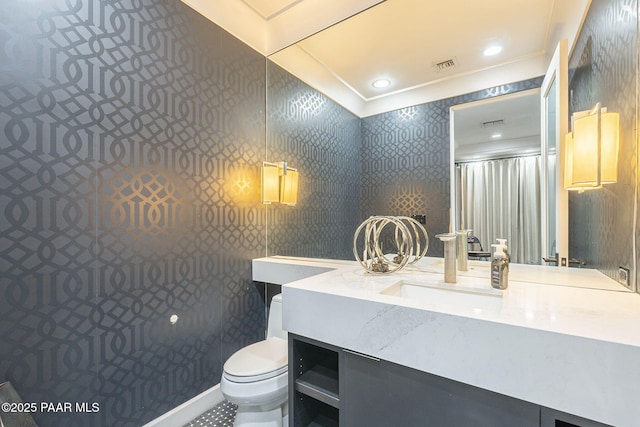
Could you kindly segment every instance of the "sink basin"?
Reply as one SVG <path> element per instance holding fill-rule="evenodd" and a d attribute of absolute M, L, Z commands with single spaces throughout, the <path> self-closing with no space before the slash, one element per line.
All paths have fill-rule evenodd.
<path fill-rule="evenodd" d="M 433 304 L 460 307 L 473 309 L 476 311 L 498 311 L 502 306 L 502 299 L 503 291 L 497 290 L 490 287 L 485 288 L 465 285 L 460 283 L 454 284 L 448 284 L 441 280 L 437 280 L 414 282 L 402 280 L 386 288 L 379 292 L 380 294 L 427 302 Z"/>

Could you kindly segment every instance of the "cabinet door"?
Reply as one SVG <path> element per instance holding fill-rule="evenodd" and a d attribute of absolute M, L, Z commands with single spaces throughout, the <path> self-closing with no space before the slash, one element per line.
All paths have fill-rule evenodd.
<path fill-rule="evenodd" d="M 539 406 L 502 395 L 432 375 L 392 363 L 345 351 L 343 360 L 345 364 L 343 390 L 340 409 L 347 426 L 388 427 L 388 426 L 471 427 L 488 426 L 495 427 L 500 426 L 539 427 Z"/>
<path fill-rule="evenodd" d="M 548 408 L 542 406 L 541 411 L 541 427 L 612 427 L 607 425 L 573 415 Z"/>

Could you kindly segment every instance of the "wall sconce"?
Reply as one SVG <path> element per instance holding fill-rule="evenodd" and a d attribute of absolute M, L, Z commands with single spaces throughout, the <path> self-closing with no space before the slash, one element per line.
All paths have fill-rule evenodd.
<path fill-rule="evenodd" d="M 572 119 L 572 132 L 566 135 L 565 142 L 565 171 L 564 182 L 566 190 L 576 190 L 580 192 L 591 189 L 601 188 L 603 184 L 617 183 L 617 171 L 619 136 L 619 113 L 610 113 L 598 103 L 592 110 L 573 113 Z"/>
<path fill-rule="evenodd" d="M 263 162 L 262 169 L 262 204 L 280 203 L 292 206 L 297 203 L 298 183 L 299 172 L 294 168 L 288 167 L 286 162 L 271 163 L 269 162 Z"/>
<path fill-rule="evenodd" d="M 569 132 L 565 138 L 565 158 L 564 181 L 564 186 L 567 191 L 576 191 L 580 193 L 589 190 L 602 188 L 602 185 L 577 185 L 573 184 L 573 169 L 574 157 L 573 152 L 575 140 L 574 139 L 574 132 Z"/>

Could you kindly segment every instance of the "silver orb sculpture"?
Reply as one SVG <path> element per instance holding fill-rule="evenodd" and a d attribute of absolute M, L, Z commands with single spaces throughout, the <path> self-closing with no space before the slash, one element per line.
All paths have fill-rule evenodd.
<path fill-rule="evenodd" d="M 355 231 L 353 241 L 353 252 L 357 261 L 371 274 L 389 274 L 400 270 L 409 264 L 413 264 L 425 255 L 428 249 L 428 234 L 424 226 L 413 218 L 405 216 L 372 216 L 363 222 Z M 390 240 L 394 247 L 395 256 L 390 259 L 383 249 L 382 238 L 385 228 L 391 236 Z M 420 244 L 424 240 L 424 245 Z"/>

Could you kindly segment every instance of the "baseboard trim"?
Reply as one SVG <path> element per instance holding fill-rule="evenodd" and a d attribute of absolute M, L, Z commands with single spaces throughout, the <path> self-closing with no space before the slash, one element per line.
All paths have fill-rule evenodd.
<path fill-rule="evenodd" d="M 170 427 L 183 426 L 201 414 L 213 408 L 223 401 L 224 398 L 220 390 L 220 384 L 219 384 L 205 391 L 173 409 L 157 418 L 144 425 L 143 427 Z"/>

